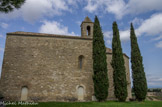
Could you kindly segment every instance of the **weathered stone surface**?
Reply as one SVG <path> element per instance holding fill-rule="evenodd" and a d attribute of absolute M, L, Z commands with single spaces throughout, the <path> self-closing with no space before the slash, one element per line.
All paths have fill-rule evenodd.
<path fill-rule="evenodd" d="M 84 101 L 92 101 L 92 96 L 94 95 L 93 82 L 92 78 L 93 72 L 92 47 L 92 39 L 93 35 L 87 36 L 85 35 L 80 37 L 74 36 L 66 36 L 49 34 L 45 34 L 25 32 L 16 32 L 12 33 L 7 34 L 5 51 L 4 56 L 1 78 L 0 83 L 0 90 L 5 97 L 6 100 L 10 100 L 17 101 L 21 100 L 21 95 L 22 87 L 28 87 L 28 93 L 27 100 L 30 101 L 78 101 L 78 88 L 81 87 L 84 89 Z M 108 99 L 111 100 L 115 99 L 114 95 L 113 80 L 113 71 L 110 63 L 111 63 L 112 54 L 111 49 L 107 49 L 108 74 L 109 78 L 109 94 Z M 124 55 L 126 70 L 127 70 L 128 92 L 128 98 L 132 97 L 131 96 L 130 78 L 129 69 L 129 58 L 125 55 Z M 84 57 L 82 60 L 82 68 L 80 68 L 79 55 Z M 88 22 L 86 24 L 85 20 L 83 24 L 82 22 L 82 26 L 85 30 Z M 89 27 L 94 27 L 91 23 Z"/>

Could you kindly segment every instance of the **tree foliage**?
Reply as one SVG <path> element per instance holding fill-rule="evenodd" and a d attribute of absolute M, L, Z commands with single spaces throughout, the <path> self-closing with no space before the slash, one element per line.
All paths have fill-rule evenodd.
<path fill-rule="evenodd" d="M 108 75 L 107 70 L 106 53 L 106 49 L 103 38 L 103 34 L 101 29 L 99 21 L 96 15 L 95 17 L 94 25 L 93 38 L 93 69 L 94 73 L 93 77 L 94 85 L 94 91 L 95 95 L 98 100 L 98 101 L 102 101 L 106 99 L 108 95 Z"/>
<path fill-rule="evenodd" d="M 24 5 L 25 0 L 0 0 L 0 12 L 8 13 L 9 12 L 14 11 L 12 10 L 16 9 L 20 8 L 23 3 Z"/>
<path fill-rule="evenodd" d="M 134 30 L 133 25 L 131 22 L 131 27 L 130 31 L 131 30 L 130 34 L 131 42 L 131 60 L 132 66 L 131 64 L 132 70 L 133 83 L 134 91 L 136 98 L 137 99 L 140 101 L 142 101 L 146 98 L 147 90 L 147 84 L 145 74 L 143 65 L 143 61 L 140 51 L 137 41 L 137 40 Z"/>
<path fill-rule="evenodd" d="M 111 63 L 113 68 L 113 72 L 114 88 L 114 93 L 116 97 L 119 101 L 125 101 L 127 97 L 127 84 L 126 75 L 124 63 L 125 63 L 124 60 L 122 51 L 121 44 L 120 40 L 118 27 L 116 22 L 114 22 L 113 25 L 113 32 L 112 47 L 112 63 Z"/>

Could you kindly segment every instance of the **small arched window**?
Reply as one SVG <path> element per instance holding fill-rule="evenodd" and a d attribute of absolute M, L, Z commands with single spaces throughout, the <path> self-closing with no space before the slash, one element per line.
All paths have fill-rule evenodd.
<path fill-rule="evenodd" d="M 21 90 L 21 101 L 26 101 L 28 96 L 28 88 L 25 86 L 23 86 Z"/>
<path fill-rule="evenodd" d="M 80 55 L 78 59 L 79 59 L 78 65 L 80 70 L 81 69 L 83 68 L 83 62 L 84 56 L 82 55 Z"/>
<path fill-rule="evenodd" d="M 90 26 L 87 26 L 87 34 L 89 37 L 90 33 Z"/>

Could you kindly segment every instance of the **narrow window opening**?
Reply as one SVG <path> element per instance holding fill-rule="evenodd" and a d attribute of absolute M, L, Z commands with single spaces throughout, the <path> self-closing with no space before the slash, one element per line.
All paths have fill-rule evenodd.
<path fill-rule="evenodd" d="M 90 26 L 87 26 L 87 34 L 89 37 L 90 33 Z"/>
<path fill-rule="evenodd" d="M 80 56 L 79 57 L 79 69 L 82 69 L 83 67 L 83 60 L 84 56 L 82 55 Z"/>

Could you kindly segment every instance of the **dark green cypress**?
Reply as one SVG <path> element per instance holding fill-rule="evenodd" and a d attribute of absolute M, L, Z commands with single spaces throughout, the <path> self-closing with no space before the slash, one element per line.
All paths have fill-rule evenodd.
<path fill-rule="evenodd" d="M 131 42 L 131 63 L 132 71 L 133 83 L 134 91 L 136 98 L 138 101 L 142 101 L 146 98 L 147 90 L 147 84 L 144 70 L 143 63 L 143 59 L 141 55 L 140 50 L 138 45 L 136 36 L 134 30 L 133 25 L 131 22 L 131 27 L 130 31 L 131 30 L 130 34 Z"/>
<path fill-rule="evenodd" d="M 108 95 L 108 75 L 107 70 L 106 53 L 106 49 L 103 38 L 103 34 L 101 29 L 99 21 L 97 17 L 98 16 L 95 16 L 93 35 L 93 69 L 94 73 L 93 77 L 94 87 L 94 93 L 96 97 L 99 100 L 97 101 L 102 101 L 106 100 L 106 99 Z"/>
<path fill-rule="evenodd" d="M 119 33 L 118 27 L 116 22 L 114 22 L 113 25 L 113 32 L 112 47 L 112 63 L 111 63 L 113 68 L 113 72 L 114 86 L 114 93 L 116 97 L 119 101 L 125 101 L 127 97 L 127 84 L 126 75 L 124 63 L 125 63 L 124 61 L 121 45 Z"/>

